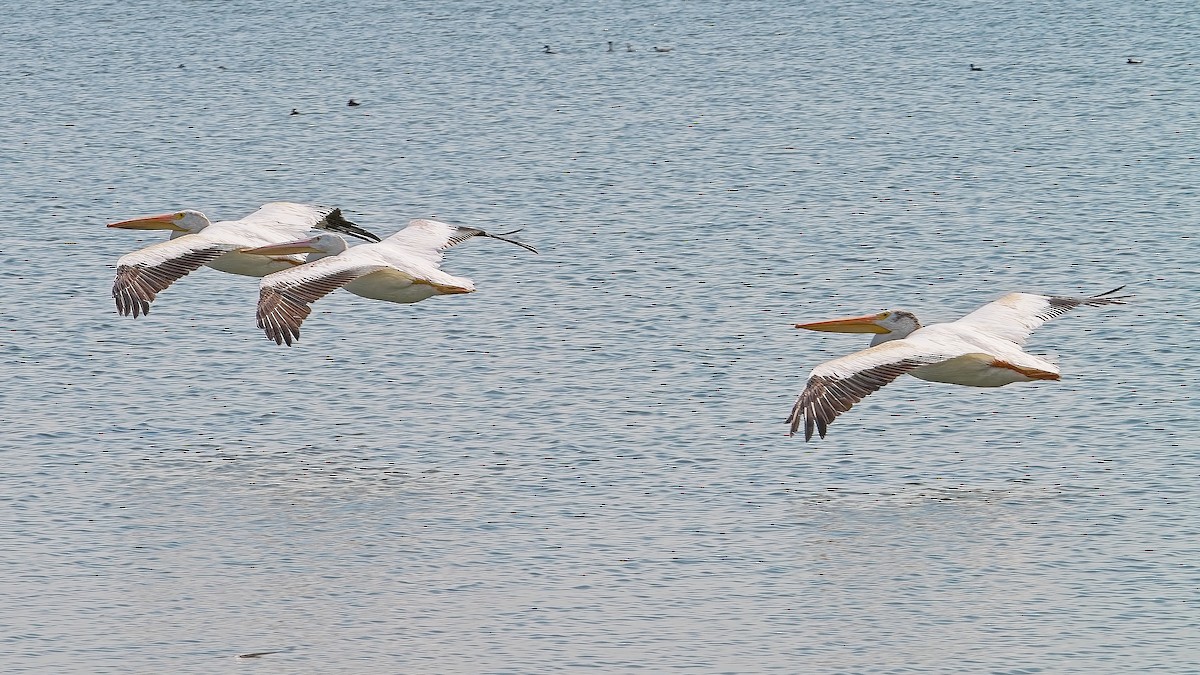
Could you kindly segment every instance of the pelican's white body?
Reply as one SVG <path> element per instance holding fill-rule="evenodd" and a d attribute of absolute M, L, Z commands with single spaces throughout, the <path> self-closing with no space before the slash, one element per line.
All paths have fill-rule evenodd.
<path fill-rule="evenodd" d="M 474 236 L 484 236 L 510 242 L 536 253 L 532 246 L 475 228 L 452 225 L 432 220 L 415 219 L 403 229 L 380 242 L 346 248 L 345 241 L 335 236 L 324 234 L 311 239 L 257 249 L 253 253 L 264 254 L 308 252 L 325 256 L 312 262 L 264 277 L 261 283 L 257 314 L 258 324 L 276 344 L 292 345 L 298 339 L 301 324 L 311 312 L 311 304 L 340 287 L 362 297 L 396 303 L 414 303 L 439 295 L 472 293 L 476 288 L 470 279 L 451 275 L 439 269 L 444 250 Z"/>
<path fill-rule="evenodd" d="M 118 313 L 135 317 L 149 312 L 151 302 L 172 283 L 203 266 L 238 275 L 263 277 L 304 264 L 307 259 L 290 251 L 279 255 L 247 254 L 245 250 L 287 243 L 314 231 L 329 229 L 377 240 L 375 236 L 344 219 L 338 209 L 286 202 L 267 203 L 241 220 L 212 223 L 201 212 L 189 210 L 110 223 L 109 228 L 172 230 L 170 239 L 119 257 L 112 291 Z"/>
<path fill-rule="evenodd" d="M 263 277 L 273 273 L 295 267 L 305 262 L 304 256 L 296 255 L 266 256 L 245 254 L 238 251 L 229 251 L 206 265 L 219 271 L 233 274 L 256 277 Z M 172 232 L 171 240 L 203 234 L 213 235 L 220 233 L 208 232 L 208 228 L 194 235 L 184 232 Z M 237 222 L 238 221 L 222 221 L 211 225 L 210 228 Z M 128 263 L 128 255 L 119 259 L 118 264 Z M 153 248 L 156 244 L 134 253 L 141 253 Z M 191 244 L 191 239 L 185 241 Z"/>
<path fill-rule="evenodd" d="M 1123 303 L 1125 297 L 1106 297 L 1120 289 L 1085 298 L 1011 293 L 953 322 L 922 327 L 914 314 L 900 310 L 859 317 L 801 324 L 796 327 L 819 331 L 875 333 L 871 348 L 823 363 L 812 370 L 789 418 L 793 435 L 803 424 L 806 441 L 816 432 L 824 438 L 828 424 L 866 396 L 905 374 L 929 381 L 977 387 L 999 387 L 1018 382 L 1060 379 L 1059 367 L 1047 359 L 1027 353 L 1021 348 L 1032 330 L 1079 305 L 1098 306 Z"/>
<path fill-rule="evenodd" d="M 979 387 L 998 387 L 1017 382 L 1059 378 L 1060 372 L 1057 365 L 1044 358 L 1026 353 L 1021 347 L 1030 333 L 1046 320 L 1039 316 L 1049 308 L 1047 296 L 1011 293 L 953 322 L 921 326 L 914 316 L 906 312 L 890 312 L 873 323 L 887 331 L 874 337 L 871 348 L 818 366 L 812 373 L 820 375 L 823 368 L 835 367 L 839 375 L 848 376 L 862 368 L 881 363 L 880 357 L 896 360 L 919 358 L 930 362 L 908 372 L 912 376 L 929 381 Z"/>
<path fill-rule="evenodd" d="M 195 213 L 200 217 L 187 224 L 188 231 L 173 231 L 169 241 L 155 244 L 123 256 L 118 261 L 117 265 L 153 264 L 187 250 L 217 245 L 230 250 L 206 265 L 223 272 L 246 276 L 261 277 L 298 266 L 307 261 L 303 255 L 264 256 L 241 253 L 238 249 L 259 247 L 293 241 L 311 232 L 328 211 L 307 205 L 287 202 L 272 202 L 264 205 L 253 213 L 239 220 L 210 222 L 201 214 Z"/>
<path fill-rule="evenodd" d="M 1025 382 L 1037 379 L 1058 379 L 1059 368 L 1047 360 L 1025 352 L 1012 342 L 954 322 L 923 327 L 903 339 L 919 349 L 962 354 L 939 363 L 922 366 L 910 372 L 912 376 L 929 381 L 979 387 L 998 387 L 1017 382 Z M 1032 377 L 1027 373 L 1040 373 L 1039 377 Z"/>
<path fill-rule="evenodd" d="M 311 263 L 264 278 L 260 286 L 264 288 L 301 284 L 325 277 L 341 274 L 355 275 L 342 288 L 360 297 L 398 303 L 415 303 L 437 295 L 470 293 L 476 289 L 470 278 L 453 276 L 441 270 L 442 251 L 456 231 L 456 227 L 436 221 L 416 219 L 403 229 L 380 242 L 347 247 L 340 237 L 325 234 L 318 237 L 321 254 L 315 254 Z"/>
<path fill-rule="evenodd" d="M 400 303 L 415 303 L 437 295 L 445 295 L 447 291 L 411 278 L 406 275 L 393 273 L 389 271 L 379 271 L 353 281 L 343 287 L 349 292 L 365 298 Z M 462 282 L 459 288 L 451 292 L 456 293 L 473 292 L 475 289 L 470 279 L 458 278 Z"/>

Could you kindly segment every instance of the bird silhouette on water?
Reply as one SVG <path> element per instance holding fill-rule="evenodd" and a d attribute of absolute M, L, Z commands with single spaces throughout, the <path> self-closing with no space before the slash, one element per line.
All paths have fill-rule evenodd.
<path fill-rule="evenodd" d="M 362 105 L 353 98 L 352 98 L 348 100 L 347 106 L 352 107 L 356 107 Z"/>
<path fill-rule="evenodd" d="M 970 71 L 974 71 L 978 72 L 983 70 L 983 68 L 976 65 L 972 63 L 973 64 L 969 64 L 969 67 Z"/>

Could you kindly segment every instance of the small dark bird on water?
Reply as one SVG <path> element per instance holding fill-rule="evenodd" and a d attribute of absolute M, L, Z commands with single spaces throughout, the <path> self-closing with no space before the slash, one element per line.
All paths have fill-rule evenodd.
<path fill-rule="evenodd" d="M 654 46 L 653 48 L 654 52 L 665 53 L 672 51 L 673 47 L 666 47 Z"/>
<path fill-rule="evenodd" d="M 290 115 L 300 115 L 301 113 L 295 108 L 293 108 L 290 113 Z"/>
<path fill-rule="evenodd" d="M 350 98 L 347 104 L 350 107 L 355 107 L 361 105 L 360 103 L 355 100 L 356 99 Z"/>
<path fill-rule="evenodd" d="M 969 67 L 970 71 L 981 71 L 984 69 L 981 67 L 979 67 L 974 64 L 969 64 Z"/>
<path fill-rule="evenodd" d="M 611 52 L 610 53 L 615 51 L 614 47 L 614 43 L 613 41 L 609 41 L 607 42 L 608 46 L 607 52 Z"/>
<path fill-rule="evenodd" d="M 550 54 L 555 54 L 556 52 L 551 49 L 550 45 L 546 44 L 548 45 L 544 45 L 543 52 L 543 53 Z"/>
<path fill-rule="evenodd" d="M 1138 65 L 1143 63 L 1143 61 L 1138 59 L 1128 58 L 1126 64 Z"/>

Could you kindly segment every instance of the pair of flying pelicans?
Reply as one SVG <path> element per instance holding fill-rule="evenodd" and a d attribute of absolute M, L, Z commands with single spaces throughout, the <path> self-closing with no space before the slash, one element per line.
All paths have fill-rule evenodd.
<path fill-rule="evenodd" d="M 367 298 L 410 304 L 437 295 L 469 293 L 475 290 L 472 280 L 441 271 L 442 250 L 478 235 L 509 242 L 536 253 L 535 247 L 506 237 L 514 233 L 492 234 L 479 229 L 419 218 L 385 240 L 345 219 L 339 209 L 287 202 L 272 202 L 240 220 L 211 223 L 201 212 L 188 210 L 110 223 L 109 228 L 171 230 L 171 239 L 120 257 L 112 290 L 118 312 L 123 315 L 149 314 L 150 302 L 175 281 L 204 265 L 226 272 L 262 278 L 257 309 L 258 326 L 278 344 L 293 345 L 313 302 L 340 288 Z M 353 236 L 371 243 L 349 247 L 342 235 Z"/>
<path fill-rule="evenodd" d="M 430 220 L 416 219 L 385 240 L 345 219 L 339 209 L 276 201 L 239 220 L 212 223 L 201 213 L 189 210 L 111 223 L 113 228 L 171 230 L 171 239 L 120 257 L 112 292 L 120 315 L 149 314 L 149 303 L 173 282 L 204 265 L 229 273 L 261 277 L 257 324 L 276 344 L 294 344 L 312 303 L 341 287 L 365 298 L 410 304 L 438 295 L 474 292 L 473 281 L 441 271 L 442 251 L 477 235 L 509 242 L 536 253 L 534 247 L 501 234 Z M 835 418 L 872 393 L 904 374 L 930 381 L 981 387 L 997 387 L 1016 382 L 1061 379 L 1058 367 L 1046 359 L 1023 352 L 1022 345 L 1035 328 L 1077 307 L 1122 304 L 1131 296 L 1115 296 L 1121 288 L 1084 298 L 1011 293 L 953 322 L 924 326 L 908 311 L 885 311 L 878 314 L 795 325 L 808 330 L 875 334 L 870 348 L 821 364 L 813 370 L 789 417 L 791 435 L 803 428 L 806 442 L 816 433 L 823 438 Z M 342 235 L 350 235 L 371 243 L 349 247 Z"/>

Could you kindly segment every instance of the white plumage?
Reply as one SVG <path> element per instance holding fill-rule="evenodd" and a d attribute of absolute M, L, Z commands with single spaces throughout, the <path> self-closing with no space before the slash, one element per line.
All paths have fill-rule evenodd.
<path fill-rule="evenodd" d="M 325 256 L 312 262 L 264 277 L 261 283 L 257 314 L 258 326 L 276 343 L 290 346 L 299 339 L 299 328 L 311 312 L 310 304 L 339 288 L 367 298 L 399 303 L 414 303 L 438 295 L 470 293 L 476 289 L 471 279 L 451 275 L 439 269 L 444 250 L 475 236 L 482 236 L 509 242 L 536 253 L 532 246 L 501 235 L 490 234 L 480 229 L 454 225 L 432 220 L 415 219 L 404 228 L 381 242 L 346 248 L 344 240 L 326 235 L 280 245 L 263 247 L 247 252 L 270 255 L 306 252 Z"/>
<path fill-rule="evenodd" d="M 1026 353 L 1020 348 L 1034 329 L 1076 307 L 1121 304 L 1130 296 L 1111 296 L 1123 287 L 1099 295 L 1083 298 L 1011 293 L 953 322 L 922 327 L 914 315 L 904 311 L 891 311 L 859 317 L 803 324 L 795 327 L 821 331 L 875 333 L 871 348 L 821 364 L 811 371 L 805 390 L 799 396 L 788 419 L 792 435 L 803 425 L 806 441 L 816 432 L 823 438 L 828 425 L 862 399 L 905 373 L 929 381 L 980 387 L 999 387 L 1015 382 L 1060 379 L 1059 367 L 1046 359 Z"/>
<path fill-rule="evenodd" d="M 128 229 L 164 229 L 172 231 L 172 239 L 127 254 L 118 259 L 112 292 L 119 314 L 136 317 L 149 313 L 149 306 L 159 293 L 184 276 L 204 265 L 229 273 L 259 277 L 303 264 L 306 259 L 296 255 L 267 256 L 243 254 L 240 250 L 291 241 L 316 229 L 339 231 L 377 242 L 380 238 L 344 219 L 339 209 L 286 202 L 267 203 L 241 220 L 211 223 L 201 212 L 189 210 L 111 223 L 109 227 Z"/>

